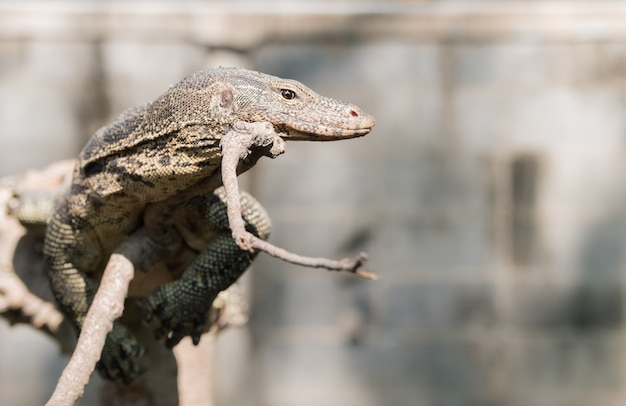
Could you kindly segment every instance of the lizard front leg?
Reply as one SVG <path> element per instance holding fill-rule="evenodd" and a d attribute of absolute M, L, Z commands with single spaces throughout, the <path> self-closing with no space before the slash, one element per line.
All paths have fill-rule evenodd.
<path fill-rule="evenodd" d="M 228 220 L 225 191 L 221 188 L 209 195 L 194 198 L 187 204 L 194 205 L 202 205 L 203 219 L 193 219 L 196 228 L 209 242 L 179 280 L 160 286 L 147 298 L 140 300 L 139 305 L 145 310 L 145 320 L 149 327 L 153 328 L 157 339 L 166 337 L 166 345 L 170 348 L 174 346 L 185 336 L 191 336 L 194 344 L 198 343 L 207 326 L 207 317 L 213 301 L 219 292 L 227 288 L 237 280 L 249 266 L 257 254 L 240 248 L 232 238 Z M 269 217 L 260 204 L 248 194 L 242 192 L 240 201 L 244 225 L 247 231 L 264 240 L 269 236 L 271 226 Z"/>

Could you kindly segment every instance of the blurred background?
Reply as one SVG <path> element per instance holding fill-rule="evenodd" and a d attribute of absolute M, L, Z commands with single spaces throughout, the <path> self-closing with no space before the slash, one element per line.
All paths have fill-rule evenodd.
<path fill-rule="evenodd" d="M 252 315 L 247 327 L 222 333 L 218 345 L 216 386 L 218 405 L 281 406 L 497 406 L 622 405 L 626 398 L 626 328 L 624 317 L 626 223 L 624 174 L 626 153 L 626 4 L 622 1 L 176 1 L 0 1 L 0 176 L 76 156 L 90 135 L 124 109 L 150 101 L 171 85 L 195 70 L 236 65 L 299 80 L 324 95 L 353 102 L 378 118 L 373 132 L 364 138 L 334 143 L 289 143 L 285 156 L 260 162 L 245 178 L 246 185 L 268 210 L 275 224 L 271 241 L 295 252 L 341 258 L 366 250 L 371 257 L 367 268 L 382 277 L 376 282 L 297 267 L 261 255 L 246 277 Z M 42 405 L 67 361 L 49 339 L 26 326 L 10 327 L 0 319 L 0 403 L 7 405 Z"/>

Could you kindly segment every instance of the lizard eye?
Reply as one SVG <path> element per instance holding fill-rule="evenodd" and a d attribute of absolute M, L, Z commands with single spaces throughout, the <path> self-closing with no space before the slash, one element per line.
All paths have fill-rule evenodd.
<path fill-rule="evenodd" d="M 289 89 L 281 89 L 280 92 L 283 98 L 287 100 L 291 100 L 296 98 L 296 93 L 293 91 Z"/>

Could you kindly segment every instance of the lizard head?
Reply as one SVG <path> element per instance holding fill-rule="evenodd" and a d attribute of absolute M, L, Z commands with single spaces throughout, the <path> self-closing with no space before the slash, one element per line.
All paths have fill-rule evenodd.
<path fill-rule="evenodd" d="M 266 121 L 272 123 L 277 134 L 287 140 L 304 140 L 327 141 L 352 138 L 362 136 L 370 132 L 376 120 L 357 106 L 322 96 L 295 80 L 290 80 L 242 69 L 233 69 L 227 74 L 232 106 L 232 113 L 243 121 Z"/>

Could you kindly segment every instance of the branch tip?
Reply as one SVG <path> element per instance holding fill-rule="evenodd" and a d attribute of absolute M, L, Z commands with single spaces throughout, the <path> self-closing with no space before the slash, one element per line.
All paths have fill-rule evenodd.
<path fill-rule="evenodd" d="M 357 269 L 354 273 L 358 276 L 364 279 L 375 281 L 379 279 L 379 277 L 375 274 L 361 269 Z"/>

